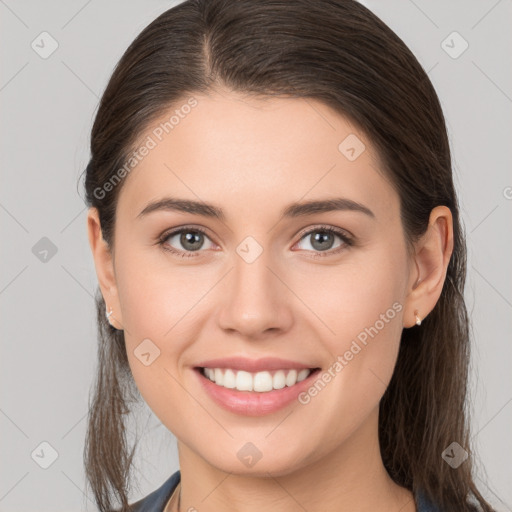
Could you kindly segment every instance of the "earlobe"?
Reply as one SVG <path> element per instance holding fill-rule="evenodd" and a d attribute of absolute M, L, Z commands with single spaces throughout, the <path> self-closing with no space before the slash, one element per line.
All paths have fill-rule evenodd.
<path fill-rule="evenodd" d="M 94 261 L 97 276 L 102 295 L 106 305 L 106 314 L 110 313 L 106 318 L 112 326 L 118 329 L 122 329 L 122 320 L 115 276 L 112 253 L 110 248 L 102 235 L 101 225 L 97 208 L 90 208 L 88 212 L 87 221 L 88 238 Z"/>
<path fill-rule="evenodd" d="M 414 273 L 410 276 L 414 284 L 410 287 L 406 302 L 404 317 L 404 327 L 420 326 L 421 322 L 434 308 L 441 294 L 445 282 L 448 265 L 453 251 L 453 219 L 450 209 L 445 206 L 438 206 L 431 211 L 428 229 L 420 240 L 415 244 L 414 263 L 411 267 Z"/>

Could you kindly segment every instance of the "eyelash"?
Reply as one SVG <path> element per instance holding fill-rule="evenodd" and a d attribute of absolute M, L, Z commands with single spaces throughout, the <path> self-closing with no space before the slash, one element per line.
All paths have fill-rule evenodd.
<path fill-rule="evenodd" d="M 335 249 L 324 251 L 317 251 L 313 252 L 312 257 L 314 258 L 332 256 L 337 254 L 346 248 L 354 245 L 353 239 L 347 235 L 345 231 L 329 226 L 320 225 L 301 234 L 299 241 L 311 234 L 317 232 L 327 233 L 337 235 L 345 244 Z M 186 226 L 178 229 L 165 232 L 160 236 L 157 243 L 165 250 L 183 258 L 184 257 L 196 257 L 196 254 L 202 251 L 179 251 L 170 246 L 166 245 L 166 241 L 172 236 L 185 232 L 189 232 L 200 233 L 209 238 L 206 231 L 198 227 Z"/>

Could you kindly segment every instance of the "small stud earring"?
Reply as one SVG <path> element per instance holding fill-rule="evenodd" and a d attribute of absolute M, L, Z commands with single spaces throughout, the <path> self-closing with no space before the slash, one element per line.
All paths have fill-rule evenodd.
<path fill-rule="evenodd" d="M 416 318 L 415 324 L 418 326 L 420 326 L 422 321 L 421 320 L 421 319 L 418 314 L 418 310 L 416 310 L 415 313 L 415 320 Z"/>
<path fill-rule="evenodd" d="M 106 314 L 107 322 L 108 320 L 109 324 L 111 324 L 110 319 L 110 317 L 113 313 L 113 311 L 111 307 L 109 312 L 108 310 L 107 312 L 107 309 L 105 313 Z"/>

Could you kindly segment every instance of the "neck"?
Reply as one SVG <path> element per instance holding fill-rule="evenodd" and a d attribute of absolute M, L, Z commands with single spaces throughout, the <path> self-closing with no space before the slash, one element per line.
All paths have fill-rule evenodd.
<path fill-rule="evenodd" d="M 180 511 L 197 510 L 203 512 L 259 512 L 264 509 L 279 512 L 294 512 L 301 509 L 311 512 L 332 510 L 338 512 L 374 512 L 396 510 L 403 512 L 415 512 L 416 508 L 412 493 L 393 482 L 383 465 L 378 440 L 377 427 L 378 415 L 378 410 L 369 420 L 341 445 L 329 451 L 327 455 L 297 467 L 294 471 L 281 474 L 266 472 L 262 477 L 225 471 L 211 465 L 182 443 L 178 443 L 181 476 L 181 500 Z"/>

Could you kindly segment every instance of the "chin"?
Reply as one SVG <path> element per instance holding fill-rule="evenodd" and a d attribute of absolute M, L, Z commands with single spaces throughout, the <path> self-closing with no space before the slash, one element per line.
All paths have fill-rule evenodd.
<path fill-rule="evenodd" d="M 224 450 L 219 453 L 212 454 L 203 457 L 209 464 L 226 473 L 243 476 L 264 477 L 269 477 L 269 474 L 276 477 L 290 474 L 305 467 L 307 463 L 304 457 L 304 448 L 299 445 L 294 451 L 287 450 L 284 454 L 282 449 L 268 445 L 259 449 L 253 444 L 248 442 L 235 449 Z M 227 456 L 227 453 L 233 453 L 233 456 Z"/>

